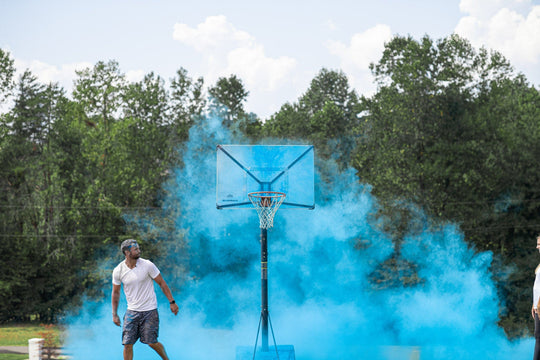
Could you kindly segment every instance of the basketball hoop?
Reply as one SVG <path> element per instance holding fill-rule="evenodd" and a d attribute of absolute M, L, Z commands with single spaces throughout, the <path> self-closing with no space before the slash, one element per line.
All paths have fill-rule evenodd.
<path fill-rule="evenodd" d="M 273 219 L 276 212 L 279 207 L 282 203 L 286 196 L 286 194 L 281 192 L 267 191 L 262 191 L 260 192 L 253 192 L 248 194 L 250 200 L 256 209 L 259 216 L 261 229 L 267 229 L 273 227 Z"/>

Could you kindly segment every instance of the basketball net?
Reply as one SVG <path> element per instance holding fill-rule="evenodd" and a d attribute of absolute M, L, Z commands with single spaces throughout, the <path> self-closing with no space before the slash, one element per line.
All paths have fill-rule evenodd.
<path fill-rule="evenodd" d="M 256 209 L 259 216 L 260 224 L 260 229 L 267 229 L 273 227 L 273 222 L 274 216 L 277 210 L 282 203 L 286 196 L 285 193 L 269 191 L 263 191 L 261 192 L 253 192 L 248 194 L 250 200 Z"/>

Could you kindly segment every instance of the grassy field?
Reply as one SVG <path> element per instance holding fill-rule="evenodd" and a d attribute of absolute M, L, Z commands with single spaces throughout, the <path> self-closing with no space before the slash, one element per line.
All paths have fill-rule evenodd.
<path fill-rule="evenodd" d="M 37 324 L 15 324 L 13 325 L 0 325 L 0 346 L 28 346 L 28 340 L 32 338 L 43 338 L 44 332 L 52 331 L 58 339 L 60 331 L 57 327 L 53 327 L 47 330 L 44 326 Z"/>
<path fill-rule="evenodd" d="M 0 352 L 0 360 L 25 360 L 29 358 L 28 354 L 1 354 Z"/>
<path fill-rule="evenodd" d="M 51 342 L 58 346 L 62 335 L 61 331 L 58 327 L 49 325 L 27 324 L 15 324 L 13 325 L 4 325 L 0 326 L 0 346 L 28 346 L 28 340 L 34 338 L 46 338 Z M 28 359 L 28 354 L 0 354 L 0 360 L 23 360 Z"/>
<path fill-rule="evenodd" d="M 61 338 L 61 330 L 54 326 L 47 327 L 43 325 L 35 324 L 16 324 L 12 325 L 0 325 L 0 346 L 28 346 L 28 340 L 32 338 L 44 338 L 47 333 L 49 337 L 56 340 Z M 23 360 L 28 359 L 28 354 L 0 354 L 0 360 Z"/>

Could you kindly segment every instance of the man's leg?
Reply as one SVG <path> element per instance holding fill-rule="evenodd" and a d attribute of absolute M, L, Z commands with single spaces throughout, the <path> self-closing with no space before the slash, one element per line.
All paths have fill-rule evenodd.
<path fill-rule="evenodd" d="M 152 349 L 156 351 L 163 360 L 169 360 L 164 347 L 158 340 L 159 330 L 159 315 L 157 309 L 145 312 L 144 321 L 141 327 L 141 342 L 149 345 Z"/>
<path fill-rule="evenodd" d="M 124 355 L 124 360 L 133 360 L 133 345 L 139 337 L 139 333 L 138 324 L 140 320 L 141 314 L 137 312 L 128 310 L 124 316 L 122 338 L 122 343 L 124 346 L 123 357 Z"/>
<path fill-rule="evenodd" d="M 124 350 L 123 352 L 124 360 L 132 360 L 133 358 L 133 345 L 131 344 L 127 344 L 129 345 L 124 345 Z"/>
<path fill-rule="evenodd" d="M 147 344 L 158 353 L 163 360 L 169 360 L 164 347 L 160 342 L 155 342 L 157 343 Z"/>

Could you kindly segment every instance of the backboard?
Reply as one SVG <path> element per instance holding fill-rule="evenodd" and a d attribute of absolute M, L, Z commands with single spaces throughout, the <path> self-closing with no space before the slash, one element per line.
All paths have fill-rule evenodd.
<path fill-rule="evenodd" d="M 250 192 L 265 191 L 284 192 L 286 196 L 280 208 L 301 208 L 314 209 L 315 205 L 314 192 L 314 147 L 310 145 L 217 145 L 217 154 L 216 208 L 220 209 L 233 208 L 252 208 L 253 206 L 248 196 Z"/>

